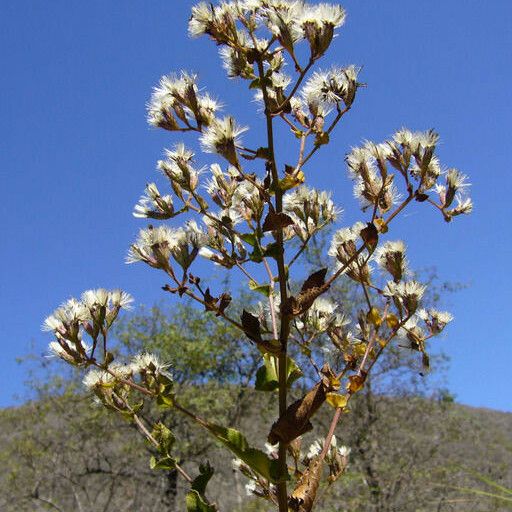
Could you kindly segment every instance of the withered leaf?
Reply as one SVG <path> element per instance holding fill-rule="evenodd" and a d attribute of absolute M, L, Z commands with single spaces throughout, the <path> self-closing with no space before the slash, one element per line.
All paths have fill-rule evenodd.
<path fill-rule="evenodd" d="M 427 353 L 426 352 L 422 352 L 422 361 L 423 369 L 427 371 L 430 369 L 430 359 Z"/>
<path fill-rule="evenodd" d="M 273 424 L 267 440 L 272 444 L 276 444 L 280 441 L 288 444 L 301 435 L 311 430 L 312 426 L 310 419 L 315 414 L 325 401 L 327 393 L 335 390 L 332 381 L 333 374 L 327 364 L 322 369 L 323 376 L 321 381 L 320 381 L 302 397 L 289 406 L 283 415 Z"/>
<path fill-rule="evenodd" d="M 366 373 L 361 371 L 361 375 L 353 375 L 348 378 L 349 382 L 348 381 L 347 387 L 348 391 L 352 394 L 357 392 L 358 391 L 363 388 L 366 377 Z"/>
<path fill-rule="evenodd" d="M 260 323 L 257 317 L 248 312 L 244 308 L 241 318 L 242 326 L 246 335 L 250 339 L 256 343 L 262 343 L 263 341 L 261 334 L 261 328 Z"/>
<path fill-rule="evenodd" d="M 217 306 L 218 311 L 216 315 L 218 316 L 224 313 L 225 310 L 229 305 L 232 299 L 231 295 L 229 293 L 225 292 L 223 293 L 222 293 L 219 299 L 219 303 L 218 308 Z"/>
<path fill-rule="evenodd" d="M 326 391 L 323 382 L 319 382 L 305 395 L 290 405 L 285 412 L 272 426 L 268 439 L 271 444 L 275 444 L 281 441 L 288 444 L 295 439 L 313 429 L 310 419 L 318 410 L 324 402 L 326 398 Z"/>
<path fill-rule="evenodd" d="M 368 249 L 373 250 L 377 246 L 378 242 L 378 231 L 376 227 L 372 222 L 368 222 L 366 227 L 360 232 L 361 237 L 365 243 Z"/>
<path fill-rule="evenodd" d="M 415 200 L 418 202 L 422 202 L 426 201 L 429 197 L 427 194 L 418 192 L 415 195 Z"/>
<path fill-rule="evenodd" d="M 281 213 L 269 212 L 264 221 L 262 228 L 263 232 L 275 231 L 286 227 L 295 223 L 293 221 L 286 213 Z"/>
<path fill-rule="evenodd" d="M 263 186 L 265 190 L 269 190 L 269 189 L 271 185 L 271 180 L 272 182 L 271 176 L 268 172 L 265 177 L 263 182 Z"/>
<path fill-rule="evenodd" d="M 197 276 L 196 276 L 191 273 L 189 275 L 189 283 L 192 284 L 196 285 L 200 283 L 201 279 Z"/>
<path fill-rule="evenodd" d="M 311 461 L 309 466 L 300 478 L 297 486 L 290 497 L 289 504 L 290 508 L 295 512 L 309 512 L 312 510 L 316 497 L 323 469 L 323 461 L 318 457 Z"/>
<path fill-rule="evenodd" d="M 319 295 L 326 291 L 325 282 L 325 278 L 327 271 L 327 267 L 311 274 L 304 283 L 297 297 L 290 296 L 286 303 L 284 310 L 285 313 L 292 316 L 296 316 L 302 314 L 308 310 Z"/>
<path fill-rule="evenodd" d="M 345 408 L 347 404 L 348 400 L 348 399 L 347 395 L 344 395 L 333 392 L 330 392 L 326 394 L 326 400 L 328 404 L 334 408 Z"/>
<path fill-rule="evenodd" d="M 325 277 L 327 273 L 327 268 L 323 268 L 315 272 L 308 277 L 305 281 L 302 287 L 301 291 L 304 292 L 313 288 L 318 288 L 324 285 L 325 281 Z"/>
<path fill-rule="evenodd" d="M 209 288 L 207 288 L 204 295 L 205 307 L 206 311 L 216 311 L 216 305 L 218 298 L 211 295 Z"/>

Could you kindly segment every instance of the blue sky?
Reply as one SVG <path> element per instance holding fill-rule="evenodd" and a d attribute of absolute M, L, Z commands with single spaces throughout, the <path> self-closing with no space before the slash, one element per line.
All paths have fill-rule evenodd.
<path fill-rule="evenodd" d="M 14 360 L 28 352 L 32 341 L 41 354 L 50 338 L 39 331 L 42 320 L 63 300 L 92 287 L 120 287 L 132 293 L 139 303 L 149 304 L 166 298 L 160 290 L 162 277 L 145 267 L 124 265 L 125 251 L 142 224 L 130 214 L 146 182 L 158 179 L 154 166 L 163 149 L 177 140 L 166 133 L 152 130 L 145 124 L 145 104 L 158 78 L 169 71 L 185 69 L 196 71 L 210 91 L 224 101 L 227 110 L 254 127 L 254 104 L 243 83 L 228 81 L 220 68 L 215 47 L 205 39 L 189 40 L 185 31 L 191 3 L 186 1 L 22 0 L 0 0 L 2 15 L 0 19 L 0 161 L 2 238 L 0 294 L 2 361 L 0 406 L 16 403 L 12 396 L 23 393 L 24 370 Z M 462 403 L 512 411 L 510 371 L 512 348 L 510 341 L 510 228 L 512 187 L 510 177 L 512 56 L 511 1 L 448 0 L 431 2 L 346 0 L 348 19 L 325 62 L 363 65 L 362 80 L 368 83 L 329 147 L 309 166 L 313 186 L 335 188 L 335 197 L 345 211 L 347 225 L 359 217 L 343 162 L 345 152 L 365 138 L 381 141 L 402 126 L 423 130 L 433 127 L 441 133 L 440 157 L 446 166 L 455 166 L 470 176 L 475 213 L 448 225 L 427 208 L 415 208 L 395 226 L 393 236 L 406 239 L 413 267 L 436 266 L 441 279 L 469 284 L 468 288 L 446 299 L 457 320 L 439 343 L 452 359 L 448 379 L 449 388 Z"/>

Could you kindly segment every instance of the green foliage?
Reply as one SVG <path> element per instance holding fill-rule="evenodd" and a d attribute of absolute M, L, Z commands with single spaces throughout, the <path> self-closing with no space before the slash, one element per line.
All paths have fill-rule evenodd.
<path fill-rule="evenodd" d="M 262 356 L 263 358 L 264 364 L 259 368 L 256 374 L 255 389 L 261 391 L 273 391 L 277 390 L 279 386 L 277 357 L 267 353 Z M 287 379 L 287 385 L 289 389 L 293 383 L 303 375 L 301 370 L 293 360 L 289 357 L 287 357 L 287 365 L 286 369 Z"/>
<path fill-rule="evenodd" d="M 151 434 L 153 439 L 158 443 L 158 450 L 161 457 L 157 459 L 155 456 L 151 456 L 150 461 L 150 465 L 151 469 L 170 470 L 175 470 L 177 462 L 175 458 L 171 456 L 171 451 L 175 443 L 175 437 L 171 430 L 162 423 L 156 423 Z"/>
<path fill-rule="evenodd" d="M 192 483 L 191 489 L 186 496 L 186 502 L 187 512 L 217 512 L 217 507 L 208 503 L 205 496 L 206 487 L 214 473 L 213 466 L 212 468 L 208 461 L 206 464 L 201 464 L 199 468 L 199 474 Z"/>
<path fill-rule="evenodd" d="M 277 472 L 276 461 L 269 458 L 263 451 L 250 447 L 245 437 L 236 429 L 224 427 L 210 423 L 205 426 L 212 434 L 238 458 L 248 465 L 254 471 L 266 479 L 274 483 L 277 481 Z"/>

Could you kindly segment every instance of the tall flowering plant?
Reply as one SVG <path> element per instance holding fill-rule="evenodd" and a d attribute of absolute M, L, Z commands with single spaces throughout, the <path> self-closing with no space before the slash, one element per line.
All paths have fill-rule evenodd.
<path fill-rule="evenodd" d="M 452 320 L 451 314 L 421 307 L 426 287 L 412 277 L 403 241 L 388 240 L 391 222 L 414 201 L 436 209 L 447 222 L 472 210 L 465 176 L 455 169 L 444 169 L 436 154 L 438 135 L 433 131 L 417 132 L 401 129 L 382 143 L 365 142 L 348 153 L 345 163 L 363 214 L 362 221 L 334 232 L 329 251 L 333 267 L 318 269 L 306 278 L 300 277 L 300 260 L 314 236 L 337 221 L 342 210 L 333 203 L 330 193 L 306 186 L 308 165 L 355 103 L 361 83 L 357 66 L 311 70 L 325 54 L 345 19 L 345 11 L 339 6 L 286 0 L 233 0 L 215 5 L 203 2 L 193 7 L 188 30 L 192 37 L 208 36 L 217 46 L 229 77 L 245 80 L 262 107 L 266 128 L 259 146 L 250 148 L 242 143 L 243 128 L 232 116 L 221 114 L 221 104 L 199 86 L 196 75 L 184 72 L 162 77 L 148 104 L 148 123 L 171 132 L 197 134 L 202 150 L 219 158 L 208 170 L 198 168 L 194 152 L 179 142 L 156 165 L 170 185 L 170 193 L 164 194 L 151 182 L 133 211 L 136 217 L 151 219 L 156 223 L 142 229 L 128 251 L 127 263 L 142 262 L 166 275 L 165 291 L 189 298 L 238 329 L 248 345 L 261 352 L 261 364 L 254 383 L 257 390 L 275 393 L 279 414 L 266 433 L 265 451 L 256 448 L 236 429 L 211 422 L 181 402 L 168 364 L 149 353 L 137 354 L 129 363 L 120 363 L 109 350 L 108 335 L 121 309 L 126 309 L 133 299 L 123 291 L 92 290 L 65 303 L 45 320 L 44 327 L 55 335 L 49 349 L 69 364 L 89 370 L 83 382 L 101 404 L 131 420 L 154 447 L 153 468 L 176 471 L 191 485 L 185 502 L 188 511 L 215 511 L 218 507 L 207 500 L 206 485 L 214 470 L 206 463 L 194 479 L 179 463 L 173 433 L 161 422 L 148 420 L 141 412 L 151 403 L 177 411 L 211 434 L 236 456 L 234 467 L 246 477 L 248 492 L 273 504 L 280 512 L 313 510 L 321 481 L 331 484 L 343 475 L 348 463 L 350 449 L 336 444 L 335 429 L 352 398 L 364 388 L 368 375 L 387 347 L 395 340 L 418 353 L 424 366 L 428 366 L 428 342 Z M 232 312 L 231 294 L 207 288 L 192 267 L 200 257 L 248 278 L 250 289 L 263 300 L 240 315 Z M 366 305 L 354 321 L 329 296 L 329 288 L 340 278 L 354 281 Z M 311 430 L 316 412 L 326 404 L 334 409 L 327 435 L 301 452 L 301 436 Z M 297 146 L 296 161 L 279 166 L 275 127 L 284 122 Z M 317 377 L 302 397 L 289 404 L 289 391 L 307 370 Z M 187 217 L 181 228 L 158 223 L 179 216 Z M 302 355 L 300 361 L 291 359 L 294 352 Z"/>

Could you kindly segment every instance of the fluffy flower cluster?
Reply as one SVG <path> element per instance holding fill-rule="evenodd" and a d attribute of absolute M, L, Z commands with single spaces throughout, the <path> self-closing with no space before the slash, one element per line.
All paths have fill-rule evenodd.
<path fill-rule="evenodd" d="M 404 128 L 395 133 L 392 139 L 380 144 L 368 142 L 361 147 L 354 148 L 346 158 L 350 174 L 355 181 L 354 194 L 361 200 L 363 207 L 376 207 L 382 215 L 400 198 L 394 183 L 394 176 L 388 167 L 388 163 L 405 178 L 407 186 L 412 190 L 412 183 L 416 181 L 417 187 L 415 193 L 417 201 L 429 201 L 439 208 L 448 222 L 456 215 L 471 213 L 472 209 L 471 199 L 466 194 L 468 185 L 465 176 L 455 169 L 450 169 L 443 173 L 439 160 L 434 153 L 439 140 L 438 134 L 431 130 L 426 132 L 412 132 Z M 429 199 L 429 193 L 432 189 L 439 195 L 440 205 Z M 439 184 L 438 180 L 444 174 L 446 178 L 446 185 Z"/>
<path fill-rule="evenodd" d="M 410 178 L 417 183 L 416 197 L 420 202 L 429 199 L 429 191 L 433 189 L 438 195 L 441 202 L 438 206 L 447 222 L 457 215 L 470 213 L 472 209 L 472 200 L 465 195 L 467 187 L 466 177 L 454 168 L 446 172 L 446 185 L 436 183 L 443 173 L 438 157 L 434 153 L 440 137 L 432 130 L 425 132 L 412 132 L 406 128 L 395 133 L 392 139 L 381 144 L 365 143 L 362 147 L 354 148 L 346 159 L 351 176 L 355 181 L 354 194 L 362 201 L 363 207 L 373 206 L 378 208 L 381 214 L 386 213 L 399 198 L 396 188 L 393 182 L 394 176 L 388 168 L 388 163 L 403 176 L 409 185 Z"/>
<path fill-rule="evenodd" d="M 397 203 L 400 197 L 393 180 L 393 175 L 388 174 L 385 162 L 385 158 L 389 151 L 386 145 L 381 144 L 377 145 L 367 141 L 362 147 L 354 148 L 347 157 L 347 161 L 350 176 L 354 181 L 354 196 L 360 200 L 363 210 L 370 207 L 377 208 L 381 215 L 389 211 L 394 204 Z"/>
<path fill-rule="evenodd" d="M 423 353 L 423 366 L 428 368 L 429 364 L 429 358 L 426 352 L 426 341 L 430 338 L 439 334 L 443 331 L 447 324 L 453 320 L 453 316 L 447 312 L 438 311 L 434 309 L 425 310 L 421 309 L 416 312 L 416 314 L 408 319 L 398 333 L 399 337 L 408 342 L 408 348 Z"/>
<path fill-rule="evenodd" d="M 301 320 L 305 329 L 318 333 L 341 329 L 350 323 L 350 320 L 343 314 L 337 310 L 337 304 L 327 298 L 319 297 L 314 302 L 307 312 L 302 316 Z"/>
<path fill-rule="evenodd" d="M 371 268 L 368 263 L 370 256 L 365 254 L 363 250 L 358 254 L 357 244 L 361 237 L 361 232 L 365 227 L 364 223 L 359 222 L 350 227 L 341 229 L 335 232 L 331 244 L 328 254 L 332 257 L 336 258 L 339 266 L 346 267 L 344 273 L 352 279 L 358 282 L 367 284 L 370 282 Z"/>
<path fill-rule="evenodd" d="M 300 186 L 284 197 L 283 208 L 286 213 L 291 217 L 294 223 L 286 229 L 285 236 L 288 238 L 295 236 L 299 237 L 301 241 L 305 242 L 315 233 L 327 225 L 335 221 L 341 213 L 342 210 L 336 207 L 332 201 L 330 193 L 309 188 L 306 186 Z"/>
<path fill-rule="evenodd" d="M 409 316 L 413 315 L 416 311 L 425 292 L 427 287 L 414 280 L 397 283 L 393 281 L 387 283 L 384 292 L 385 295 L 391 297 L 402 316 L 405 312 Z"/>
<path fill-rule="evenodd" d="M 269 48 L 269 39 L 253 39 L 246 28 L 250 24 L 253 33 L 260 33 L 265 26 L 287 52 L 294 54 L 294 45 L 303 39 L 309 43 L 311 59 L 316 60 L 322 56 L 331 44 L 335 30 L 345 22 L 345 12 L 341 6 L 324 3 L 310 4 L 302 1 L 270 0 L 246 0 L 244 1 L 222 2 L 216 6 L 210 3 L 202 2 L 192 8 L 192 14 L 189 24 L 189 33 L 193 38 L 207 33 L 218 44 L 229 48 L 221 51 L 229 74 L 253 79 L 253 60 L 250 56 L 251 51 L 263 52 Z"/>
<path fill-rule="evenodd" d="M 171 257 L 186 271 L 197 256 L 201 247 L 205 245 L 208 239 L 207 235 L 200 229 L 194 221 L 189 221 L 184 228 L 175 229 L 164 225 L 155 227 L 151 226 L 145 229 L 140 229 L 138 240 L 130 247 L 126 261 L 128 263 L 132 263 L 140 261 L 144 262 L 152 267 L 162 269 L 169 272 L 172 271 L 170 261 Z"/>
<path fill-rule="evenodd" d="M 335 435 L 333 436 L 329 448 L 325 457 L 325 461 L 329 468 L 329 481 L 333 482 L 338 479 L 348 466 L 351 449 L 344 445 L 339 446 Z M 318 439 L 312 443 L 306 455 L 306 462 L 309 463 L 319 456 L 323 449 L 325 441 L 324 439 Z"/>
<path fill-rule="evenodd" d="M 351 451 L 351 449 L 345 445 L 337 446 L 337 439 L 335 435 L 333 435 L 329 449 L 328 456 L 330 456 L 336 452 L 343 457 L 348 457 Z M 325 441 L 324 439 L 317 439 L 311 444 L 306 456 L 307 459 L 311 460 L 318 456 L 321 452 L 323 448 Z"/>
<path fill-rule="evenodd" d="M 108 291 L 104 289 L 86 290 L 79 300 L 74 298 L 69 299 L 44 320 L 43 330 L 54 333 L 55 340 L 50 343 L 49 348 L 52 353 L 71 364 L 78 366 L 86 364 L 90 355 L 91 346 L 83 341 L 84 332 L 88 334 L 95 343 L 99 335 L 107 331 L 116 319 L 121 309 L 129 309 L 133 298 L 128 294 L 120 290 Z"/>
<path fill-rule="evenodd" d="M 345 12 L 341 6 L 324 3 L 312 4 L 296 1 L 289 1 L 269 2 L 261 1 L 265 6 L 261 13 L 265 22 L 273 34 L 291 54 L 294 50 L 294 44 L 303 39 L 308 40 L 312 59 L 316 60 L 324 54 L 330 45 L 334 36 L 335 29 L 343 25 L 345 18 Z"/>
<path fill-rule="evenodd" d="M 256 185 L 248 181 L 244 181 L 239 183 L 234 192 L 231 209 L 235 211 L 241 218 L 248 222 L 253 220 L 257 222 L 261 220 L 264 210 L 265 205 L 263 201 L 259 190 Z"/>
<path fill-rule="evenodd" d="M 317 115 L 318 112 L 327 111 L 333 106 L 343 102 L 346 107 L 350 107 L 354 100 L 358 85 L 357 78 L 359 69 L 354 66 L 349 66 L 345 68 L 334 67 L 327 71 L 315 72 L 304 86 L 301 92 L 302 98 L 313 115 Z"/>
<path fill-rule="evenodd" d="M 417 316 L 426 324 L 431 334 L 436 335 L 440 333 L 445 328 L 447 324 L 453 320 L 453 316 L 448 312 L 444 312 L 433 309 L 426 310 L 422 309 L 417 312 Z"/>
<path fill-rule="evenodd" d="M 394 282 L 399 283 L 408 272 L 408 263 L 405 254 L 405 244 L 401 241 L 388 241 L 378 248 L 375 253 L 374 257 L 380 267 L 388 272 L 392 275 Z"/>
<path fill-rule="evenodd" d="M 172 218 L 175 214 L 175 211 L 172 198 L 170 195 L 162 196 L 159 191 L 155 183 L 151 183 L 146 186 L 145 193 L 140 199 L 134 209 L 133 216 L 140 218 L 149 218 L 161 220 Z"/>
<path fill-rule="evenodd" d="M 240 175 L 239 171 L 234 166 L 229 166 L 226 172 L 223 171 L 219 164 L 213 164 L 210 169 L 211 173 L 211 177 L 206 184 L 206 189 L 212 200 L 220 207 L 224 209 L 232 206 L 234 194 L 240 183 L 239 179 Z"/>
<path fill-rule="evenodd" d="M 220 120 L 216 120 L 204 132 L 200 139 L 201 145 L 204 152 L 211 153 L 216 153 L 222 156 L 232 165 L 236 167 L 239 165 L 237 148 L 240 144 L 240 135 L 249 129 L 246 127 L 240 127 L 232 117 L 225 117 Z"/>
<path fill-rule="evenodd" d="M 201 171 L 195 170 L 192 164 L 193 162 L 194 153 L 188 149 L 181 142 L 175 146 L 173 150 L 165 150 L 165 160 L 160 160 L 157 165 L 158 168 L 170 181 L 174 191 L 179 198 L 183 200 L 183 190 L 192 193 L 196 190 L 199 182 L 199 175 Z"/>
<path fill-rule="evenodd" d="M 215 118 L 215 114 L 222 106 L 207 93 L 199 94 L 196 75 L 181 72 L 179 76 L 173 75 L 163 76 L 160 80 L 159 84 L 154 90 L 147 108 L 148 112 L 148 123 L 153 126 L 172 131 L 199 129 L 203 126 L 209 126 Z"/>
<path fill-rule="evenodd" d="M 213 213 L 202 219 L 207 227 L 207 231 L 208 241 L 207 246 L 201 248 L 199 254 L 214 263 L 229 269 L 236 265 L 237 262 L 245 260 L 247 255 L 246 249 L 242 241 L 237 234 L 234 233 L 232 227 L 243 219 L 236 213 L 234 209 L 225 209 L 217 213 Z"/>
<path fill-rule="evenodd" d="M 129 364 L 123 364 L 113 363 L 109 365 L 108 372 L 100 369 L 91 369 L 84 377 L 83 382 L 84 386 L 90 390 L 94 390 L 103 387 L 111 387 L 118 379 L 130 379 L 137 375 L 145 376 L 149 374 L 155 375 L 164 374 L 171 378 L 171 374 L 167 371 L 171 364 L 161 362 L 158 356 L 154 354 L 144 352 L 134 356 Z"/>
<path fill-rule="evenodd" d="M 456 216 L 463 214 L 468 214 L 472 212 L 473 206 L 471 198 L 466 195 L 469 184 L 466 176 L 456 169 L 451 168 L 445 174 L 445 184 L 435 184 L 435 190 L 438 195 L 440 206 L 446 221 L 449 222 Z"/>

